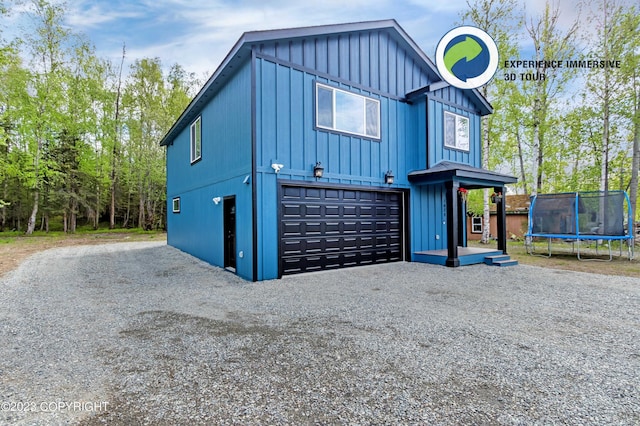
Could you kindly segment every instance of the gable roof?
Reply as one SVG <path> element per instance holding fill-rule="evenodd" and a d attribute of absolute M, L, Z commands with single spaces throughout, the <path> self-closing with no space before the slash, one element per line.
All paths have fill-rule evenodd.
<path fill-rule="evenodd" d="M 159 145 L 169 145 L 182 129 L 188 125 L 195 118 L 197 114 L 233 74 L 236 68 L 251 57 L 252 46 L 261 43 L 277 41 L 286 41 L 323 35 L 336 35 L 363 31 L 380 30 L 387 30 L 391 38 L 419 61 L 423 63 L 435 83 L 405 95 L 413 99 L 417 95 L 439 89 L 447 85 L 439 74 L 435 65 L 394 19 L 294 28 L 245 32 L 235 44 L 219 66 L 162 139 Z M 482 116 L 492 112 L 491 104 L 476 90 L 465 90 L 478 103 Z"/>
<path fill-rule="evenodd" d="M 442 183 L 448 181 L 456 180 L 464 184 L 467 189 L 477 189 L 492 186 L 500 186 L 511 183 L 516 183 L 518 179 L 512 176 L 474 167 L 466 164 L 442 160 L 429 169 L 414 171 L 410 172 L 408 176 L 409 181 L 416 184 L 430 185 Z"/>

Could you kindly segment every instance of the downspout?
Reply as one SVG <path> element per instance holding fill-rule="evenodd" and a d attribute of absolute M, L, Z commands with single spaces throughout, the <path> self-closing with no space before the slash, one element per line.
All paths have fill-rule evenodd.
<path fill-rule="evenodd" d="M 251 51 L 251 146 L 251 179 L 252 201 L 252 279 L 255 283 L 258 279 L 258 226 L 257 221 L 258 217 L 257 210 L 257 182 L 256 159 L 257 145 L 256 122 L 257 107 L 256 92 L 256 57 L 255 50 L 252 46 Z"/>

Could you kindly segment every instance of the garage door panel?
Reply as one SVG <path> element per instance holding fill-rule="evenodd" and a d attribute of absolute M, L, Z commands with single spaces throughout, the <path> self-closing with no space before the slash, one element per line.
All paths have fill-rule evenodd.
<path fill-rule="evenodd" d="M 312 188 L 282 185 L 280 238 L 281 274 L 289 274 L 402 260 L 402 194 L 394 192 L 357 190 L 329 188 Z"/>
<path fill-rule="evenodd" d="M 374 222 L 369 221 L 363 222 L 365 221 L 361 222 L 360 223 L 359 232 L 364 233 L 371 233 L 375 231 L 374 226 L 375 226 Z"/>
<path fill-rule="evenodd" d="M 360 206 L 359 213 L 359 217 L 362 218 L 369 217 L 369 218 L 374 216 L 374 210 L 373 206 Z"/>
<path fill-rule="evenodd" d="M 345 217 L 353 217 L 351 218 L 357 217 L 358 213 L 357 210 L 357 206 L 353 205 L 344 205 L 343 208 L 342 216 Z"/>
<path fill-rule="evenodd" d="M 358 230 L 358 223 L 354 221 L 350 221 L 348 222 L 344 222 L 342 228 L 342 233 L 345 234 L 356 233 Z"/>
<path fill-rule="evenodd" d="M 283 197 L 284 200 L 299 199 L 303 196 L 303 194 L 300 187 L 283 187 L 282 191 Z"/>
<path fill-rule="evenodd" d="M 304 213 L 305 217 L 321 217 L 322 215 L 322 206 L 318 205 L 308 204 L 305 207 L 305 211 Z"/>
<path fill-rule="evenodd" d="M 340 206 L 338 205 L 327 205 L 325 208 L 325 217 L 328 218 L 340 217 Z"/>
<path fill-rule="evenodd" d="M 283 222 L 282 227 L 283 236 L 286 237 L 295 237 L 300 235 L 300 231 L 302 226 L 303 226 L 303 223 L 299 221 L 294 221 L 296 222 Z"/>
<path fill-rule="evenodd" d="M 325 241 L 325 251 L 328 252 L 332 252 L 341 251 L 342 249 L 342 244 L 341 246 L 342 239 L 336 238 L 327 238 Z"/>
<path fill-rule="evenodd" d="M 322 232 L 322 224 L 323 223 L 314 221 L 315 222 L 308 222 L 305 224 L 303 224 L 301 231 L 304 235 L 309 236 L 313 236 L 320 235 Z"/>
<path fill-rule="evenodd" d="M 341 231 L 340 226 L 340 222 L 327 222 L 325 225 L 325 235 L 336 235 L 340 234 Z"/>
<path fill-rule="evenodd" d="M 340 190 L 336 189 L 325 189 L 325 199 L 328 200 L 336 200 L 340 198 Z"/>
<path fill-rule="evenodd" d="M 283 213 L 282 213 L 284 217 L 300 217 L 302 214 L 302 206 L 301 204 L 297 204 L 285 203 L 287 204 L 283 204 Z"/>

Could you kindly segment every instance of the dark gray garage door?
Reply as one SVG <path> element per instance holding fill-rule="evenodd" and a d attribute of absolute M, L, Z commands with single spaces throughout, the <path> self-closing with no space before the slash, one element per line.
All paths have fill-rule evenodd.
<path fill-rule="evenodd" d="M 403 260 L 402 192 L 353 190 L 341 188 L 326 188 L 282 185 L 281 190 L 280 221 L 280 274 L 287 274 Z"/>

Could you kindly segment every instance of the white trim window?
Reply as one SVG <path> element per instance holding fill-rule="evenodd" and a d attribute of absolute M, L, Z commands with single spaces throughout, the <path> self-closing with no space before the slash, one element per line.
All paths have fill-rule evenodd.
<path fill-rule="evenodd" d="M 201 159 L 202 141 L 202 124 L 201 115 L 190 125 L 190 152 L 191 164 Z"/>
<path fill-rule="evenodd" d="M 473 216 L 472 218 L 471 216 L 472 223 L 472 227 L 471 232 L 475 234 L 482 233 L 483 229 L 483 217 L 477 216 Z"/>
<path fill-rule="evenodd" d="M 444 147 L 465 151 L 469 152 L 469 142 L 470 138 L 469 123 L 469 118 L 446 111 L 444 113 Z"/>
<path fill-rule="evenodd" d="M 172 199 L 172 209 L 173 213 L 180 213 L 181 206 L 180 205 L 180 197 L 176 197 Z"/>
<path fill-rule="evenodd" d="M 380 104 L 379 100 L 321 84 L 316 82 L 316 124 L 318 128 L 341 132 L 374 139 L 380 139 Z"/>

